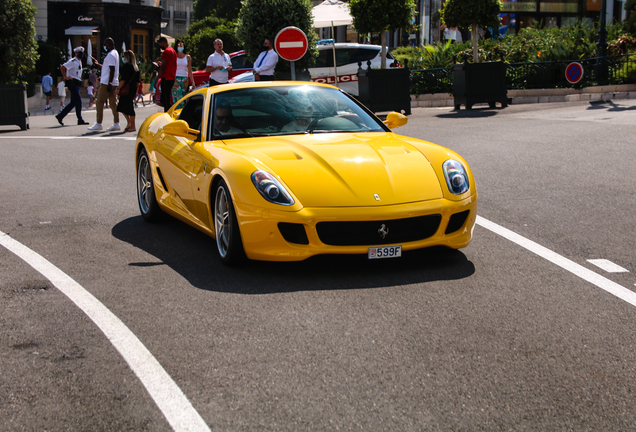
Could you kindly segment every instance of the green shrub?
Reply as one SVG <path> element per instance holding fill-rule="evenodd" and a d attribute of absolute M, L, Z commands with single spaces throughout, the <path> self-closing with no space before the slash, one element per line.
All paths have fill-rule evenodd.
<path fill-rule="evenodd" d="M 394 49 L 391 53 L 393 56 L 401 65 L 405 66 L 405 59 L 409 60 L 408 61 L 408 66 L 411 70 L 422 69 L 422 61 L 421 54 L 417 47 L 404 46 Z"/>

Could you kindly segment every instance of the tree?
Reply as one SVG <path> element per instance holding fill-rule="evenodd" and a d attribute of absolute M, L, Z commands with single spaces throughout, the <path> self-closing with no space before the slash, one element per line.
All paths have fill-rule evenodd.
<path fill-rule="evenodd" d="M 192 23 L 188 29 L 188 35 L 183 37 L 184 43 L 188 51 L 192 58 L 192 65 L 198 67 L 204 66 L 210 54 L 214 53 L 214 40 L 220 38 L 223 42 L 225 52 L 229 53 L 240 49 L 240 45 L 236 36 L 236 22 L 212 16 L 206 18 Z"/>
<path fill-rule="evenodd" d="M 237 18 L 241 7 L 241 2 L 236 0 L 196 0 L 193 5 L 193 17 L 195 21 L 201 20 L 211 16 L 232 20 Z"/>
<path fill-rule="evenodd" d="M 36 62 L 38 58 L 37 47 L 35 40 L 35 15 L 38 9 L 28 0 L 0 0 L 0 65 L 0 84 L 16 83 L 29 72 L 33 71 Z"/>
<path fill-rule="evenodd" d="M 294 26 L 300 29 L 306 34 L 308 41 L 308 49 L 306 55 L 295 63 L 297 70 L 305 70 L 312 65 L 318 55 L 316 44 L 318 37 L 313 28 L 312 4 L 310 0 L 244 0 L 239 16 L 237 27 L 237 37 L 253 62 L 262 50 L 263 41 L 265 37 L 275 38 L 279 31 L 288 26 Z M 280 60 L 276 68 L 278 72 L 290 70 L 289 62 Z"/>
<path fill-rule="evenodd" d="M 360 33 L 380 32 L 382 51 L 381 55 L 382 59 L 381 68 L 386 69 L 386 30 L 392 30 L 409 26 L 412 18 L 415 5 L 414 0 L 351 0 L 349 4 L 350 6 L 350 12 L 353 18 L 353 27 Z"/>
<path fill-rule="evenodd" d="M 473 58 L 475 63 L 479 62 L 478 51 L 478 37 L 477 26 L 498 28 L 500 23 L 499 13 L 501 12 L 502 6 L 500 0 L 447 0 L 440 11 L 440 17 L 443 23 L 448 27 L 472 28 Z"/>

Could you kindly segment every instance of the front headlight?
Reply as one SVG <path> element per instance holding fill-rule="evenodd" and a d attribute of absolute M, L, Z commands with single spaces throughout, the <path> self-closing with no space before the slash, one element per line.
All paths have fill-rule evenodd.
<path fill-rule="evenodd" d="M 449 160 L 443 163 L 443 170 L 447 185 L 450 192 L 456 195 L 460 195 L 469 190 L 470 185 L 466 171 L 460 162 L 453 160 Z"/>
<path fill-rule="evenodd" d="M 251 180 L 261 195 L 268 201 L 277 204 L 289 206 L 294 204 L 294 200 L 291 196 L 274 176 L 267 172 L 262 170 L 258 170 L 251 174 Z"/>

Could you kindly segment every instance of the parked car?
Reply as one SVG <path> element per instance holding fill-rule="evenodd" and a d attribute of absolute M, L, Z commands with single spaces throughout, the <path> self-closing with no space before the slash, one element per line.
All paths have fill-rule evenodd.
<path fill-rule="evenodd" d="M 245 258 L 270 261 L 298 261 L 320 254 L 361 254 L 370 259 L 397 258 L 407 251 L 434 246 L 444 246 L 454 249 L 466 247 L 471 241 L 477 208 L 477 192 L 474 178 L 466 161 L 454 151 L 425 141 L 396 134 L 390 130 L 407 123 L 406 116 L 393 112 L 382 122 L 346 92 L 326 84 L 277 81 L 233 84 L 202 88 L 185 96 L 183 109 L 152 114 L 140 128 L 136 143 L 137 200 L 143 219 L 152 222 L 166 213 L 189 224 L 215 239 L 215 247 L 222 262 L 232 264 Z"/>
<path fill-rule="evenodd" d="M 338 87 L 355 96 L 359 95 L 357 79 L 358 62 L 362 63 L 362 68 L 367 68 L 367 61 L 371 61 L 371 68 L 381 68 L 381 46 L 352 43 L 335 43 L 336 68 L 334 68 L 334 43 L 318 43 L 319 54 L 314 67 L 309 68 L 311 81 L 336 85 L 335 71 L 338 75 Z M 230 83 L 255 81 L 252 72 L 241 74 L 232 78 Z M 387 52 L 387 67 L 400 67 L 399 63 L 391 54 Z"/>

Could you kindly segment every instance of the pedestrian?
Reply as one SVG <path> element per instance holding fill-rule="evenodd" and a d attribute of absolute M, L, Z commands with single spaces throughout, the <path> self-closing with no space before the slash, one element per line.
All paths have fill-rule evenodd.
<path fill-rule="evenodd" d="M 158 72 L 155 70 L 153 70 L 149 88 L 150 96 L 150 103 L 154 103 L 155 97 L 156 88 L 157 76 Z"/>
<path fill-rule="evenodd" d="M 92 69 L 90 74 L 89 75 L 88 79 L 89 83 L 91 83 L 94 89 L 97 89 L 98 85 L 98 78 L 95 69 Z"/>
<path fill-rule="evenodd" d="M 270 81 L 274 79 L 275 68 L 278 61 L 278 54 L 274 51 L 274 47 L 272 39 L 268 37 L 266 37 L 263 43 L 265 50 L 260 53 L 254 64 L 253 73 L 256 81 Z"/>
<path fill-rule="evenodd" d="M 75 56 L 60 67 L 62 75 L 65 79 L 66 86 L 69 90 L 71 94 L 71 102 L 65 106 L 60 113 L 56 115 L 59 124 L 63 126 L 63 118 L 74 108 L 75 108 L 77 119 L 77 124 L 82 125 L 89 124 L 82 117 L 81 113 L 82 103 L 80 92 L 80 90 L 82 83 L 81 79 L 82 71 L 82 60 L 84 53 L 84 48 L 80 46 L 74 49 Z"/>
<path fill-rule="evenodd" d="M 93 56 L 94 63 L 97 67 L 101 67 L 101 76 L 96 101 L 96 123 L 87 129 L 93 131 L 98 131 L 103 129 L 102 125 L 105 101 L 109 101 L 110 106 L 114 119 L 114 124 L 105 130 L 110 131 L 116 131 L 120 130 L 119 119 L 119 114 L 117 110 L 117 100 L 116 89 L 119 84 L 118 75 L 119 77 L 119 65 L 120 61 L 118 52 L 115 48 L 115 44 L 112 38 L 109 37 L 105 39 L 104 49 L 107 53 L 103 64 L 99 64 Z"/>
<path fill-rule="evenodd" d="M 62 80 L 58 82 L 57 87 L 57 92 L 60 99 L 61 108 L 60 111 L 64 108 L 64 104 L 66 96 L 66 85 L 64 80 Z"/>
<path fill-rule="evenodd" d="M 177 52 L 176 82 L 172 89 L 173 102 L 175 102 L 181 99 L 184 95 L 188 93 L 189 87 L 194 85 L 194 80 L 191 65 L 191 56 L 187 52 L 183 41 L 178 39 L 176 43 Z"/>
<path fill-rule="evenodd" d="M 135 113 L 133 103 L 137 89 L 140 75 L 135 56 L 131 50 L 126 50 L 123 55 L 123 65 L 121 69 L 121 79 L 116 92 L 119 96 L 119 103 L 117 106 L 117 111 L 123 114 L 127 121 L 127 125 L 123 132 L 132 132 L 136 131 L 135 118 Z"/>
<path fill-rule="evenodd" d="M 223 41 L 220 39 L 215 39 L 214 44 L 215 52 L 208 57 L 206 68 L 206 72 L 210 73 L 209 80 L 209 86 L 213 86 L 228 83 L 229 73 L 232 69 L 231 59 L 228 54 L 223 51 Z"/>
<path fill-rule="evenodd" d="M 162 36 L 159 38 L 158 42 L 163 51 L 160 61 L 161 62 L 158 76 L 161 80 L 161 103 L 163 106 L 165 113 L 170 109 L 171 105 L 172 88 L 176 78 L 177 58 L 175 50 L 171 47 L 170 47 L 166 38 Z"/>
<path fill-rule="evenodd" d="M 52 93 L 53 80 L 51 76 L 51 72 L 47 70 L 47 74 L 42 78 L 42 88 L 43 92 L 46 96 L 46 101 L 45 110 L 50 110 L 51 108 L 49 104 Z"/>
<path fill-rule="evenodd" d="M 144 97 L 143 92 L 143 85 L 144 81 L 143 78 L 140 78 L 136 93 L 137 93 L 136 99 L 135 102 L 135 107 L 139 106 L 138 105 L 138 101 L 141 100 L 143 106 L 145 107 L 145 102 L 143 98 Z"/>
<path fill-rule="evenodd" d="M 88 107 L 90 108 L 94 102 L 95 100 L 94 94 L 95 92 L 93 82 L 92 84 L 89 80 L 87 91 L 87 93 L 89 98 L 89 102 Z"/>

